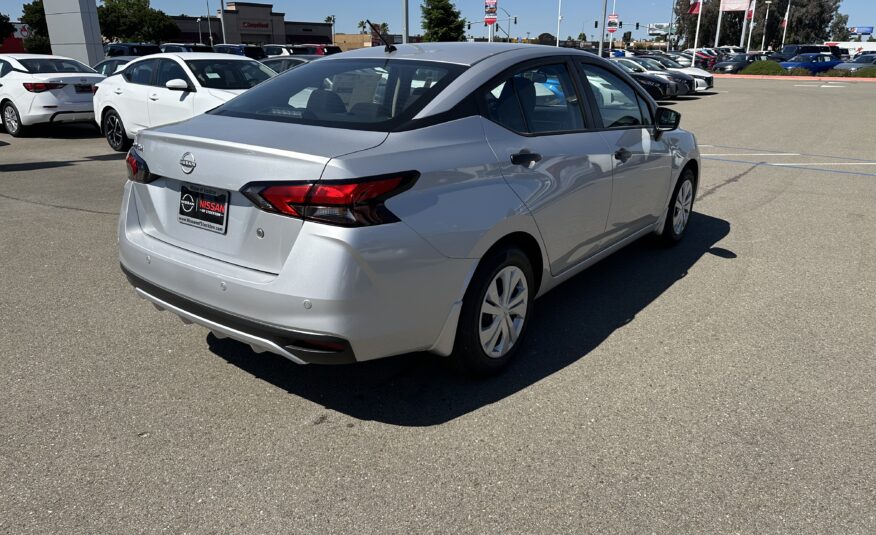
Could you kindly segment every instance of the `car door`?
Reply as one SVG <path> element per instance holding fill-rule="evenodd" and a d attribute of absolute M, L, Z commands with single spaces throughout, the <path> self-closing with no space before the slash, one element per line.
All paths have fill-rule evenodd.
<path fill-rule="evenodd" d="M 612 198 L 606 231 L 608 243 L 618 241 L 654 225 L 665 210 L 669 193 L 671 174 L 671 151 L 665 137 L 657 136 L 647 98 L 618 73 L 613 72 L 602 66 L 583 61 L 579 65 L 593 108 L 593 114 L 601 123 L 600 134 L 609 147 L 613 172 Z"/>
<path fill-rule="evenodd" d="M 157 70 L 154 82 L 149 89 L 147 103 L 149 119 L 149 125 L 152 127 L 180 121 L 190 118 L 193 114 L 195 96 L 194 85 L 185 70 L 177 61 L 167 58 L 157 59 Z M 191 90 L 187 91 L 172 90 L 165 87 L 167 81 L 180 79 L 188 83 Z"/>
<path fill-rule="evenodd" d="M 149 126 L 149 119 L 147 105 L 148 94 L 152 88 L 151 84 L 154 77 L 157 60 L 152 59 L 133 62 L 122 72 L 122 80 L 111 89 L 112 94 L 111 101 L 129 131 L 134 133 Z"/>
<path fill-rule="evenodd" d="M 489 83 L 479 95 L 486 137 L 497 158 L 506 181 L 531 211 L 539 229 L 549 259 L 551 273 L 559 274 L 584 260 L 598 250 L 605 230 L 611 198 L 611 164 L 606 143 L 598 133 L 592 130 L 591 118 L 585 116 L 574 69 L 565 57 L 526 63 L 504 73 Z"/>

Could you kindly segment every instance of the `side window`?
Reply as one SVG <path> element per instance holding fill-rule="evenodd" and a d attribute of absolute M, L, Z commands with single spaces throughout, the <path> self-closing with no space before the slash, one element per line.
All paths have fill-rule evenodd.
<path fill-rule="evenodd" d="M 487 118 L 511 130 L 522 133 L 546 133 L 576 131 L 584 128 L 583 117 L 575 87 L 565 64 L 551 64 L 522 70 L 488 89 L 484 95 L 486 102 Z"/>
<path fill-rule="evenodd" d="M 169 59 L 160 59 L 158 62 L 158 70 L 155 85 L 163 88 L 168 81 L 176 79 L 181 79 L 190 84 L 192 83 L 184 70 L 177 62 Z"/>
<path fill-rule="evenodd" d="M 11 72 L 11 65 L 8 63 L 4 61 L 0 60 L 0 78 L 4 77 L 5 76 L 10 72 Z"/>
<path fill-rule="evenodd" d="M 633 88 L 626 82 L 619 77 L 603 68 L 582 63 L 581 69 L 591 89 L 605 128 L 623 128 L 641 126 L 646 126 L 650 124 L 650 113 Z"/>
<path fill-rule="evenodd" d="M 153 73 L 156 64 L 156 60 L 148 60 L 138 62 L 125 69 L 124 76 L 127 82 L 144 85 L 150 85 L 151 83 Z"/>

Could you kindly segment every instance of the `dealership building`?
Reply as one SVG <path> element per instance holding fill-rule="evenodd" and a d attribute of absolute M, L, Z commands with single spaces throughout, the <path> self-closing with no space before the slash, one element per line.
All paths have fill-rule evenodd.
<path fill-rule="evenodd" d="M 228 2 L 224 11 L 225 31 L 225 42 L 253 44 L 261 45 L 271 43 L 298 44 L 332 44 L 332 24 L 323 22 L 307 22 L 285 21 L 285 13 L 274 12 L 272 4 L 241 2 Z M 215 17 L 211 16 L 209 22 L 205 17 L 175 16 L 171 17 L 182 32 L 178 39 L 184 42 L 202 42 L 209 45 L 211 33 L 215 44 L 222 43 L 222 29 L 218 12 Z"/>

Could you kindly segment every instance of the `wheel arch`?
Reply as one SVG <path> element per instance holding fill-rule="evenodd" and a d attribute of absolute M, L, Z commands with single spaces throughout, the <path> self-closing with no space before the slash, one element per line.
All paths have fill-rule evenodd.
<path fill-rule="evenodd" d="M 541 245 L 535 237 L 528 232 L 522 231 L 516 231 L 502 237 L 485 251 L 478 263 L 478 268 L 481 264 L 483 259 L 502 249 L 510 247 L 515 247 L 521 250 L 529 259 L 532 264 L 535 285 L 534 292 L 537 294 L 542 282 L 545 266 L 545 261 Z"/>

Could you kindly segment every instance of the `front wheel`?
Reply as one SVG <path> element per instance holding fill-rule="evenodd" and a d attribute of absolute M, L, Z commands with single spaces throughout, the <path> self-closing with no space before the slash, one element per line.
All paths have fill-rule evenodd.
<path fill-rule="evenodd" d="M 12 137 L 20 137 L 24 136 L 26 128 L 21 122 L 20 116 L 14 105 L 10 102 L 6 102 L 2 107 L 2 122 L 5 129 Z"/>
<path fill-rule="evenodd" d="M 529 259 L 519 248 L 511 247 L 493 253 L 483 259 L 475 274 L 463 300 L 454 350 L 451 358 L 458 369 L 466 375 L 484 376 L 496 373 L 508 365 L 520 348 L 527 327 L 532 316 L 535 289 L 532 265 Z"/>
<path fill-rule="evenodd" d="M 694 200 L 695 190 L 696 192 L 695 177 L 693 171 L 689 169 L 685 169 L 682 173 L 672 195 L 662 235 L 666 243 L 671 244 L 677 243 L 682 239 L 687 228 Z"/>
<path fill-rule="evenodd" d="M 131 140 L 127 137 L 123 123 L 118 113 L 114 110 L 108 110 L 104 116 L 102 128 L 106 139 L 110 147 L 115 151 L 120 152 L 124 152 L 128 150 L 132 144 Z"/>

